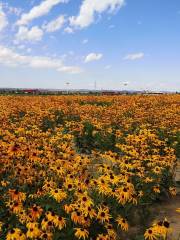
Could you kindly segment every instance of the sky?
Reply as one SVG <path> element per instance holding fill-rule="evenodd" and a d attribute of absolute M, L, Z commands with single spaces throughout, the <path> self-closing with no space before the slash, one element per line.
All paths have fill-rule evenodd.
<path fill-rule="evenodd" d="M 61 0 L 0 0 L 0 88 L 39 88 L 62 89 L 66 88 L 73 89 L 88 89 L 145 90 L 180 91 L 180 0 L 174 0 Z"/>

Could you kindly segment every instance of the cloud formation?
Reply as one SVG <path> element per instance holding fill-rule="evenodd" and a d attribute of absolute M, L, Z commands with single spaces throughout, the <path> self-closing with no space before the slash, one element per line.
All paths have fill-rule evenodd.
<path fill-rule="evenodd" d="M 61 29 L 65 22 L 65 18 L 64 15 L 60 15 L 60 16 L 48 23 L 44 25 L 43 24 L 43 29 L 47 30 L 45 31 L 48 32 L 54 32 L 60 29 Z"/>
<path fill-rule="evenodd" d="M 40 5 L 35 6 L 27 13 L 22 14 L 21 18 L 17 21 L 17 25 L 26 25 L 35 19 L 45 15 L 49 13 L 53 7 L 60 3 L 66 3 L 69 1 L 67 0 L 45 0 L 41 2 Z"/>
<path fill-rule="evenodd" d="M 1 4 L 0 7 L 0 31 L 1 31 L 8 25 L 8 21 L 7 20 L 6 15 L 3 11 Z"/>
<path fill-rule="evenodd" d="M 135 53 L 129 54 L 124 57 L 124 60 L 131 60 L 132 61 L 144 58 L 145 54 L 144 56 L 144 53 L 140 52 L 141 53 Z"/>
<path fill-rule="evenodd" d="M 65 33 L 72 34 L 74 33 L 74 30 L 70 27 L 66 27 L 64 30 Z"/>
<path fill-rule="evenodd" d="M 84 62 L 87 63 L 89 62 L 96 61 L 100 60 L 103 56 L 103 54 L 99 53 L 91 53 L 87 55 Z"/>
<path fill-rule="evenodd" d="M 33 42 L 40 41 L 42 38 L 44 33 L 43 32 L 39 27 L 36 26 L 32 27 L 29 31 L 27 27 L 21 26 L 20 27 L 16 35 L 16 40 L 19 41 L 29 41 Z"/>
<path fill-rule="evenodd" d="M 95 16 L 96 12 L 98 14 L 104 13 L 103 12 L 108 10 L 110 11 L 113 11 L 121 7 L 125 4 L 125 0 L 84 0 L 80 8 L 80 11 L 78 16 L 74 16 L 70 17 L 70 25 L 76 28 L 83 28 L 87 27 L 95 21 Z"/>
<path fill-rule="evenodd" d="M 68 73 L 75 74 L 82 72 L 82 69 L 78 68 L 80 67 L 72 66 L 65 66 L 62 60 L 60 59 L 41 56 L 34 56 L 22 55 L 16 52 L 11 49 L 4 46 L 0 45 L 0 64 L 3 65 L 11 67 L 17 67 L 21 66 L 34 68 L 53 69 L 57 71 Z"/>

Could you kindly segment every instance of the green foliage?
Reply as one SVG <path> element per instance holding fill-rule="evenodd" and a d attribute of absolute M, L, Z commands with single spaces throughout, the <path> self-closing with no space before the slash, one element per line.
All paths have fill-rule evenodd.
<path fill-rule="evenodd" d="M 54 129 L 55 128 L 55 124 L 53 120 L 50 120 L 47 116 L 42 119 L 42 123 L 41 128 L 43 132 L 44 130 L 44 132 L 50 129 Z"/>
<path fill-rule="evenodd" d="M 116 138 L 114 132 L 110 133 L 103 131 L 104 130 L 98 131 L 96 130 L 95 126 L 88 122 L 85 122 L 84 125 L 83 132 L 80 134 L 79 132 L 74 133 L 75 137 L 75 142 L 76 146 L 79 150 L 81 152 L 89 153 L 93 150 L 108 151 L 108 150 L 115 151 Z"/>
<path fill-rule="evenodd" d="M 112 102 L 100 101 L 80 101 L 79 104 L 82 105 L 93 105 L 105 107 L 113 105 L 112 104 Z"/>
<path fill-rule="evenodd" d="M 52 120 L 50 117 L 51 116 L 46 116 L 42 119 L 41 130 L 45 132 L 49 130 L 49 129 L 53 130 L 57 127 L 64 126 L 66 121 L 70 122 L 72 121 L 76 121 L 74 122 L 80 121 L 80 117 L 77 115 L 65 115 L 62 111 L 56 110 L 58 111 L 52 112 L 53 116 Z"/>

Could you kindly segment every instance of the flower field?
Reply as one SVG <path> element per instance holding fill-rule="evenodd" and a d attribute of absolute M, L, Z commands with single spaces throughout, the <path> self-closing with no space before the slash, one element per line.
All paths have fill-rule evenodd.
<path fill-rule="evenodd" d="M 177 183 L 173 180 L 177 162 L 180 157 L 180 95 L 158 95 L 156 96 L 0 96 L 0 225 L 0 240 L 48 239 L 63 240 L 88 239 L 97 240 L 144 240 L 152 240 L 169 239 L 173 230 L 167 216 L 162 219 L 158 219 L 151 214 L 151 210 L 154 204 L 176 196 Z"/>

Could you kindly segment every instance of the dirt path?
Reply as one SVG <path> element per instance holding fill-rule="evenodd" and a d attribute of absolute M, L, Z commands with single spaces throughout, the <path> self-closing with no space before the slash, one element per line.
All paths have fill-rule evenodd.
<path fill-rule="evenodd" d="M 167 202 L 165 202 L 157 207 L 157 217 L 155 218 L 160 219 L 166 217 L 167 217 L 168 221 L 170 221 L 170 225 L 173 229 L 173 233 L 169 237 L 170 240 L 179 240 L 180 238 L 180 213 L 176 212 L 176 209 L 179 208 L 180 208 L 180 195 L 177 195 L 177 196 L 171 199 L 167 200 Z"/>
<path fill-rule="evenodd" d="M 174 197 L 170 199 L 166 199 L 168 200 L 157 206 L 157 208 L 155 208 L 155 211 L 157 211 L 156 218 L 159 219 L 166 217 L 167 217 L 168 221 L 170 221 L 170 225 L 173 229 L 173 233 L 169 237 L 170 240 L 180 240 L 180 213 L 176 212 L 176 208 L 180 208 L 180 189 L 179 185 L 180 181 L 180 159 L 177 163 L 175 176 L 175 180 L 177 184 L 177 196 Z"/>
<path fill-rule="evenodd" d="M 176 212 L 176 208 L 180 208 L 180 189 L 179 185 L 180 181 L 180 158 L 177 163 L 175 175 L 175 181 L 177 184 L 177 196 L 173 198 L 169 199 L 157 208 L 158 216 L 156 217 L 160 218 L 167 217 L 167 218 L 170 222 L 171 226 L 173 229 L 172 237 L 171 235 L 169 238 L 171 240 L 180 240 L 180 213 Z"/>
<path fill-rule="evenodd" d="M 180 184 L 179 186 L 180 180 L 180 158 L 177 163 L 175 175 L 175 181 L 177 184 L 177 191 L 180 195 Z"/>

